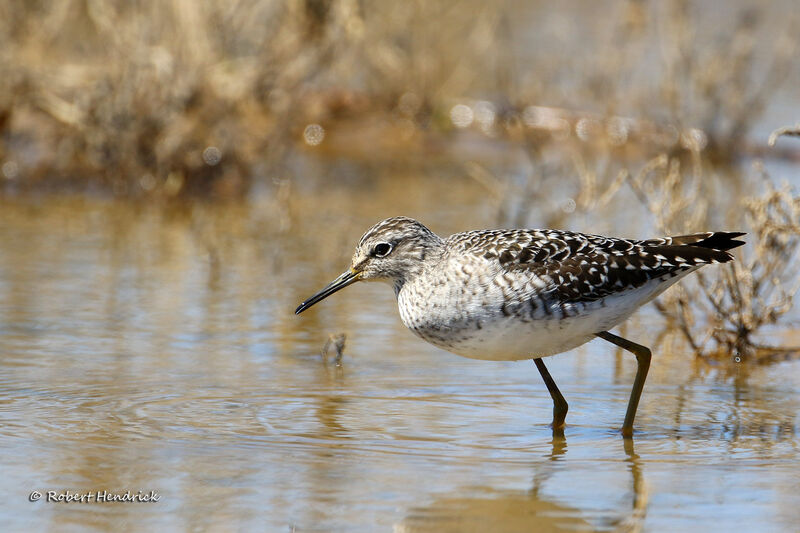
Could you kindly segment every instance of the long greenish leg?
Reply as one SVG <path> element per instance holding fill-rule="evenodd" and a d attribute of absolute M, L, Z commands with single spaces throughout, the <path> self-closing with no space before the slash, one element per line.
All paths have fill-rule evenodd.
<path fill-rule="evenodd" d="M 562 432 L 565 425 L 565 420 L 568 410 L 568 404 L 561 393 L 550 374 L 541 358 L 536 358 L 534 362 L 544 381 L 552 398 L 554 404 L 553 411 L 553 419 L 552 426 L 554 432 Z"/>
<path fill-rule="evenodd" d="M 633 434 L 633 423 L 643 388 L 649 368 L 651 359 L 651 352 L 648 348 L 613 334 L 603 331 L 595 335 L 622 348 L 634 354 L 637 359 L 637 371 L 627 409 L 623 426 L 621 430 L 623 437 L 630 438 Z"/>

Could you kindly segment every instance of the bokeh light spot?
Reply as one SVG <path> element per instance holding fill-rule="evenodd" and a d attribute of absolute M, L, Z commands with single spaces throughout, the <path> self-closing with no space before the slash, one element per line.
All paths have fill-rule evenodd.
<path fill-rule="evenodd" d="M 496 115 L 496 109 L 493 103 L 486 101 L 480 101 L 476 103 L 474 113 L 475 119 L 481 126 L 486 127 L 490 126 L 494 123 Z"/>
<path fill-rule="evenodd" d="M 14 180 L 18 177 L 19 173 L 19 169 L 17 163 L 13 161 L 8 161 L 2 164 L 2 173 L 5 178 L 9 180 Z"/>
<path fill-rule="evenodd" d="M 139 181 L 139 185 L 143 190 L 148 192 L 153 190 L 156 186 L 157 182 L 155 177 L 151 174 L 147 173 L 147 174 L 142 175 Z"/>
<path fill-rule="evenodd" d="M 398 102 L 398 110 L 404 115 L 410 117 L 414 116 L 420 109 L 422 102 L 419 96 L 410 92 L 405 92 L 400 98 Z"/>
<path fill-rule="evenodd" d="M 591 118 L 580 118 L 576 124 L 575 131 L 579 139 L 585 142 L 596 136 L 601 130 L 601 125 L 598 120 Z"/>
<path fill-rule="evenodd" d="M 468 105 L 462 104 L 455 104 L 450 111 L 450 118 L 453 125 L 459 128 L 465 128 L 470 126 L 474 119 L 474 114 L 472 109 Z"/>
<path fill-rule="evenodd" d="M 324 139 L 325 135 L 325 130 L 321 125 L 317 124 L 308 124 L 304 130 L 303 136 L 306 143 L 311 146 L 316 146 L 322 143 Z"/>
<path fill-rule="evenodd" d="M 708 137 L 704 131 L 696 128 L 691 128 L 681 134 L 681 144 L 683 148 L 697 152 L 701 151 L 706 148 L 708 141 Z"/>
<path fill-rule="evenodd" d="M 523 122 L 528 128 L 548 131 L 560 138 L 567 138 L 570 134 L 570 123 L 561 114 L 558 109 L 538 106 L 529 106 L 524 109 L 522 116 Z"/>
<path fill-rule="evenodd" d="M 213 146 L 209 146 L 204 150 L 202 154 L 202 158 L 205 163 L 210 166 L 214 166 L 218 164 L 221 160 L 222 154 L 218 147 Z"/>
<path fill-rule="evenodd" d="M 606 133 L 611 144 L 615 146 L 619 146 L 627 142 L 630 128 L 627 120 L 619 117 L 613 117 L 608 122 L 606 126 Z"/>

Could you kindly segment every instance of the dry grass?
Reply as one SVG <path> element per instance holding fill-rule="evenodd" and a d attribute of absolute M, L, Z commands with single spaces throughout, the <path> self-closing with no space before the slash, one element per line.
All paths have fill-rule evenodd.
<path fill-rule="evenodd" d="M 800 351 L 773 342 L 769 345 L 762 343 L 765 333 L 792 309 L 794 295 L 800 287 L 800 274 L 795 267 L 800 248 L 800 196 L 789 186 L 775 187 L 761 164 L 755 164 L 762 192 L 745 195 L 724 219 L 741 221 L 743 225 L 732 228 L 747 231 L 748 247 L 734 253 L 737 260 L 717 269 L 713 274 L 701 271 L 659 299 L 655 305 L 670 327 L 678 330 L 697 355 L 706 359 L 729 357 L 735 361 L 766 362 L 789 356 L 797 356 Z M 698 158 L 694 157 L 694 170 L 684 174 L 679 160 L 663 156 L 653 160 L 628 181 L 663 233 L 680 234 L 710 226 L 711 203 L 715 197 L 712 177 L 705 174 Z M 744 217 L 736 217 L 736 211 L 744 212 Z"/>
<path fill-rule="evenodd" d="M 283 180 L 286 151 L 302 138 L 303 129 L 309 122 L 330 123 L 355 114 L 392 112 L 403 94 L 413 91 L 414 98 L 406 98 L 405 112 L 423 126 L 433 117 L 431 101 L 474 82 L 485 69 L 480 56 L 491 48 L 485 40 L 493 35 L 498 13 L 476 2 L 467 10 L 445 2 L 384 4 L 371 2 L 254 0 L 234 2 L 180 0 L 129 2 L 118 0 L 44 0 L 40 2 L 7 2 L 0 6 L 0 132 L 0 159 L 6 164 L 1 190 L 22 191 L 44 187 L 107 191 L 120 196 L 243 196 L 254 181 Z M 449 25 L 432 24 L 432 20 L 449 19 Z M 473 59 L 469 69 L 463 54 Z"/>
<path fill-rule="evenodd" d="M 311 122 L 335 130 L 338 124 L 376 119 L 398 126 L 379 131 L 394 137 L 410 130 L 447 137 L 453 128 L 449 112 L 458 100 L 475 103 L 476 126 L 490 136 L 524 143 L 538 165 L 542 147 L 571 135 L 601 154 L 629 152 L 631 146 L 645 154 L 686 149 L 687 140 L 699 139 L 715 157 L 730 158 L 740 153 L 750 128 L 779 84 L 791 74 L 797 42 L 791 21 L 776 30 L 768 9 L 742 9 L 735 25 L 710 33 L 690 3 L 682 0 L 653 4 L 622 0 L 602 9 L 608 16 L 598 25 L 556 13 L 548 3 L 357 2 L 353 0 L 244 0 L 235 2 L 178 0 L 130 2 L 119 0 L 43 0 L 36 2 L 3 2 L 0 9 L 0 155 L 4 168 L 1 191 L 15 192 L 45 187 L 103 191 L 132 197 L 243 196 L 255 182 L 279 183 L 293 174 L 285 159 Z M 369 147 L 375 140 L 362 138 L 355 140 Z"/>
<path fill-rule="evenodd" d="M 773 131 L 770 135 L 768 141 L 768 145 L 771 147 L 775 145 L 779 137 L 784 136 L 796 137 L 800 137 L 800 123 L 793 126 L 787 126 L 779 128 Z"/>

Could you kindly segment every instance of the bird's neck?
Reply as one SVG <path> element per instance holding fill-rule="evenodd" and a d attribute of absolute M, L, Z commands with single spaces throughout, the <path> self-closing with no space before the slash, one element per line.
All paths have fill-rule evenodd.
<path fill-rule="evenodd" d="M 444 241 L 435 234 L 431 234 L 431 238 L 417 244 L 414 249 L 408 252 L 408 260 L 405 264 L 401 272 L 391 280 L 396 296 L 408 284 L 433 269 L 439 264 L 445 252 Z"/>

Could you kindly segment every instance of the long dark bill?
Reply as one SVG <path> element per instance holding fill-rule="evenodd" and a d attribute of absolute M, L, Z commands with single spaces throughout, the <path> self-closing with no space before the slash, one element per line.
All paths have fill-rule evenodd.
<path fill-rule="evenodd" d="M 295 314 L 299 314 L 323 299 L 357 281 L 358 281 L 357 273 L 349 270 L 342 274 L 320 291 L 309 298 L 300 304 L 295 311 Z"/>

